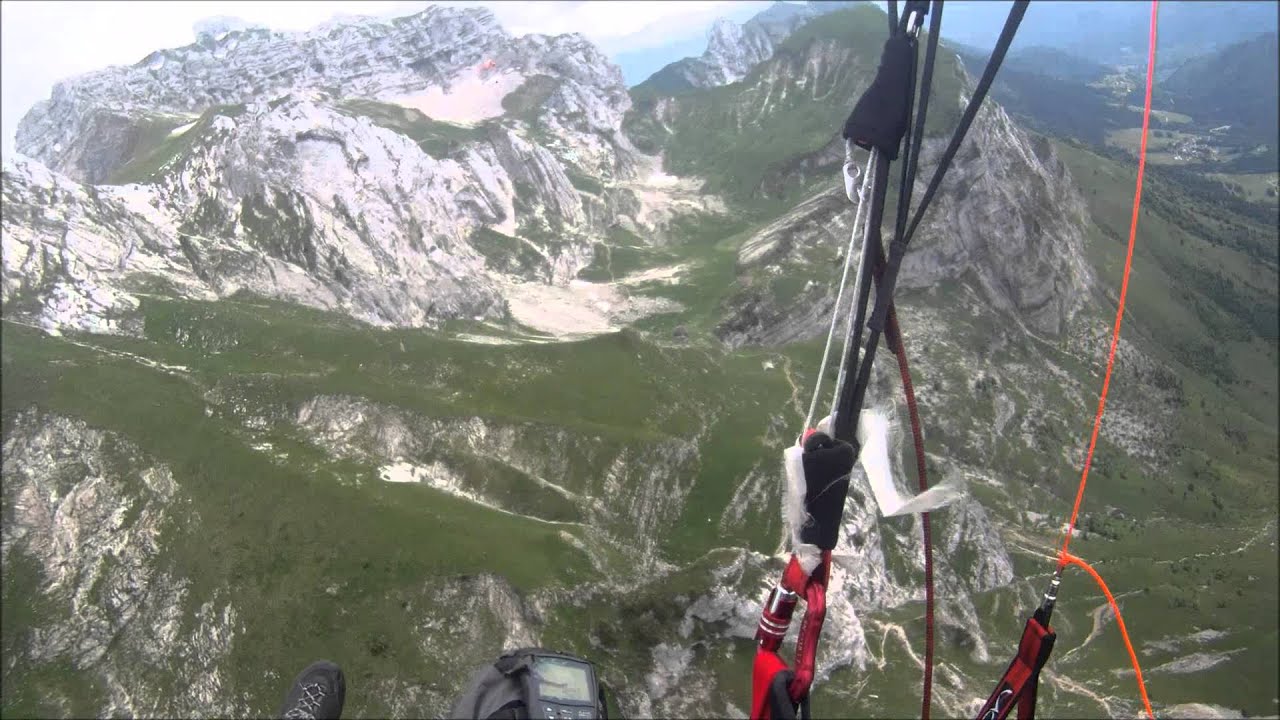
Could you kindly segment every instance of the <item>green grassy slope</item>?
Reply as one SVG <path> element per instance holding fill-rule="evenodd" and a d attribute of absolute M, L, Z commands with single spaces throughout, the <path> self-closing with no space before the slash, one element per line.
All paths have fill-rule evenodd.
<path fill-rule="evenodd" d="M 1277 308 L 1276 228 L 1254 218 L 1223 211 L 1222 201 L 1155 173 L 1147 179 L 1124 329 L 1147 350 L 1173 364 L 1194 394 L 1212 404 L 1219 414 L 1207 424 L 1195 423 L 1184 429 L 1195 437 L 1188 444 L 1222 460 L 1249 463 L 1259 472 L 1275 461 L 1274 434 L 1277 421 Z M 1096 225 L 1089 247 L 1091 258 L 1109 287 L 1116 288 L 1127 240 L 1134 168 L 1079 147 L 1059 145 L 1059 152 L 1083 186 Z M 1233 424 L 1243 428 L 1272 429 L 1241 448 L 1210 441 L 1208 435 Z"/>
<path fill-rule="evenodd" d="M 789 391 L 778 374 L 765 372 L 756 353 L 735 356 L 654 346 L 630 331 L 567 344 L 489 346 L 420 331 L 378 330 L 337 316 L 251 297 L 211 304 L 149 297 L 144 303 L 147 338 L 95 337 L 58 338 L 6 321 L 3 326 L 3 411 L 6 428 L 29 407 L 85 420 L 90 426 L 114 431 L 171 468 L 192 511 L 166 533 L 161 567 L 193 581 L 189 597 L 197 604 L 215 592 L 230 594 L 246 623 L 232 656 L 234 693 L 266 702 L 280 691 L 262 672 L 303 665 L 309 656 L 341 656 L 352 677 L 442 677 L 449 658 L 424 656 L 402 629 L 422 619 L 412 614 L 424 582 L 485 572 L 499 573 L 523 593 L 605 579 L 564 536 L 585 537 L 581 528 L 552 525 L 487 509 L 428 487 L 382 483 L 373 462 L 331 457 L 288 421 L 300 403 L 317 396 L 352 396 L 438 419 L 478 417 L 494 423 L 530 423 L 583 439 L 593 448 L 642 447 L 662 438 L 701 438 L 682 519 L 658 543 L 668 560 L 686 562 L 720 544 L 768 548 L 778 535 L 775 509 L 747 508 L 746 521 L 726 529 L 717 522 L 741 478 L 773 452 L 760 433 Z M 47 714 L 47 697 L 78 687 L 79 674 L 43 666 L 6 671 L 6 684 L 26 690 L 5 696 L 5 714 Z M 495 485 L 518 509 L 543 516 L 555 511 L 530 480 L 515 473 Z M 6 602 L 5 645 L 22 642 L 41 607 Z M 568 459 L 570 471 L 552 480 L 572 490 L 595 482 L 605 471 L 588 455 Z M 354 703 L 358 713 L 386 714 L 385 701 L 364 697 Z M 486 474 L 493 492 L 495 468 L 458 462 L 464 472 Z M 341 601 L 315 599 L 331 583 L 343 587 Z M 188 368 L 176 375 L 149 366 L 144 359 Z M 617 528 L 592 528 L 624 538 L 629 531 L 626 517 Z M 95 713 L 92 692 L 72 712 Z M 246 419 L 260 414 L 272 420 L 250 432 Z M 284 460 L 251 446 L 266 441 Z M 606 569 L 623 577 L 631 570 L 616 563 Z M 640 483 L 645 467 L 626 469 Z"/>
<path fill-rule="evenodd" d="M 364 99 L 354 99 L 342 102 L 337 106 L 341 111 L 357 117 L 366 117 L 378 126 L 395 131 L 408 137 L 419 145 L 426 154 L 438 159 L 450 157 L 466 144 L 484 139 L 488 127 L 485 123 L 475 127 L 466 127 L 430 118 L 415 109 Z"/>
<path fill-rule="evenodd" d="M 497 513 L 429 488 L 373 482 L 375 467 L 334 460 L 297 438 L 272 433 L 269 437 L 289 453 L 289 463 L 279 463 L 250 448 L 234 420 L 205 414 L 199 381 L 176 377 L 5 322 L 3 407 L 6 427 L 16 413 L 33 406 L 119 433 L 171 468 L 193 510 L 164 539 L 160 566 L 192 581 L 189 597 L 197 604 L 216 592 L 230 592 L 245 621 L 244 633 L 234 646 L 232 687 L 263 700 L 280 691 L 265 680 L 264 669 L 302 667 L 309 657 L 342 653 L 355 673 L 440 673 L 444 659 L 421 657 L 402 630 L 413 623 L 399 599 L 414 593 L 428 578 L 487 570 L 499 573 L 521 589 L 585 579 L 591 571 L 585 557 L 567 545 L 553 526 Z M 5 693 L 6 714 L 44 714 L 38 696 Z M 6 645 L 26 631 L 19 618 L 5 618 Z M 490 538 L 519 538 L 520 554 L 504 553 Z M 330 583 L 344 587 L 342 601 L 316 600 Z M 23 670 L 5 673 L 7 687 L 25 688 Z M 369 638 L 382 638 L 390 650 L 374 654 L 369 651 Z M 216 365 L 236 360 L 220 357 L 197 373 L 217 373 Z M 75 715 L 96 712 L 91 705 L 75 711 Z"/>
<path fill-rule="evenodd" d="M 187 153 L 208 129 L 216 116 L 235 117 L 244 111 L 244 105 L 216 106 L 205 111 L 194 122 L 193 126 L 178 134 L 172 134 L 184 125 L 181 119 L 170 118 L 138 119 L 139 138 L 129 158 L 107 179 L 106 184 L 144 183 L 154 180 L 177 160 Z"/>

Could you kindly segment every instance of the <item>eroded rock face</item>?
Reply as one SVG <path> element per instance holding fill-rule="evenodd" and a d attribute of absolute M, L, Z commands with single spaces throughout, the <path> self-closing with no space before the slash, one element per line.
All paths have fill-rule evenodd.
<path fill-rule="evenodd" d="M 132 66 L 116 66 L 55 85 L 51 98 L 36 105 L 20 122 L 15 143 L 19 151 L 76 180 L 94 184 L 106 182 L 137 138 L 139 124 L 179 124 L 213 107 L 244 104 L 307 90 L 324 90 L 336 97 L 399 100 L 411 105 L 454 90 L 462 91 L 452 104 L 478 103 L 484 84 L 507 72 L 526 77 L 547 73 L 563 83 L 543 101 L 538 113 L 555 116 L 566 133 L 606 136 L 594 154 L 614 154 L 607 147 L 629 102 L 621 73 L 580 35 L 510 37 L 487 9 L 432 6 L 419 14 L 387 21 L 369 18 L 331 24 L 306 32 L 292 33 L 230 26 L 203 33 L 198 42 L 184 47 L 155 52 Z M 486 111 L 477 105 L 470 114 L 484 117 Z M 626 166 L 610 156 L 610 167 Z"/>
<path fill-rule="evenodd" d="M 492 196 L 458 209 L 468 198 L 461 185 L 475 178 L 453 160 L 412 198 L 403 186 L 365 178 L 325 196 L 324 176 L 317 171 L 341 147 L 312 140 L 300 141 L 290 149 L 315 163 L 298 169 L 291 191 L 279 183 L 200 176 L 201 169 L 244 151 L 252 138 L 229 138 L 235 129 L 229 124 L 212 130 L 229 135 L 192 160 L 181 178 L 170 187 L 128 186 L 121 188 L 81 186 L 22 158 L 4 169 L 6 212 L 3 224 L 5 301 L 18 300 L 43 326 L 113 333 L 136 330 L 134 280 L 159 279 L 184 296 L 213 300 L 243 290 L 324 309 L 338 310 L 377 325 L 430 325 L 448 317 L 502 317 L 506 310 L 495 281 L 486 276 L 484 259 L 468 244 L 466 215 L 495 218 L 491 205 L 501 201 Z M 364 203 L 358 216 L 347 209 L 343 194 L 367 193 L 383 201 Z M 380 139 L 393 143 L 400 137 L 389 133 Z M 451 211 L 458 222 L 443 224 Z"/>
<path fill-rule="evenodd" d="M 136 449 L 76 420 L 30 412 L 20 417 L 4 448 L 6 516 L 3 553 L 7 561 L 16 547 L 36 561 L 44 578 L 43 591 L 73 610 L 74 623 L 51 627 L 31 644 L 32 659 L 45 662 L 65 655 L 81 670 L 100 662 L 110 641 L 136 617 L 154 571 L 153 563 L 168 503 L 173 502 L 176 486 L 168 469 L 161 466 L 144 468 L 134 477 L 120 477 L 116 464 L 136 454 Z"/>
<path fill-rule="evenodd" d="M 720 18 L 713 25 L 709 34 L 707 48 L 700 57 L 683 59 L 664 67 L 660 74 L 667 76 L 667 82 L 675 81 L 696 88 L 716 87 L 735 82 L 743 78 L 758 64 L 773 57 L 777 45 L 803 24 L 825 13 L 849 7 L 854 4 L 845 2 L 812 2 L 804 4 L 777 3 L 741 25 L 726 18 Z"/>
<path fill-rule="evenodd" d="M 676 439 L 621 445 L 536 423 L 500 423 L 480 417 L 437 419 L 352 397 L 324 396 L 311 399 L 299 408 L 294 421 L 315 443 L 337 456 L 370 460 L 383 465 L 385 480 L 423 483 L 502 511 L 549 521 L 573 523 L 592 533 L 592 543 L 581 548 L 596 564 L 598 551 L 606 545 L 629 558 L 632 564 L 613 579 L 633 581 L 669 567 L 660 556 L 660 540 L 678 520 L 696 476 L 701 454 L 696 441 Z M 502 475 L 516 472 L 523 490 L 514 494 L 500 482 Z M 583 462 L 591 469 L 585 475 L 579 468 Z M 609 528 L 597 537 L 594 530 Z"/>
<path fill-rule="evenodd" d="M 217 115 L 185 131 L 187 147 L 152 185 L 84 186 L 22 156 L 4 165 L 4 300 L 26 301 L 42 326 L 127 333 L 137 301 L 127 288 L 132 277 L 160 278 L 183 295 L 209 299 L 246 291 L 347 314 L 375 325 L 431 326 L 449 318 L 502 318 L 507 313 L 501 289 L 505 275 L 564 285 L 593 259 L 593 241 L 621 214 L 642 214 L 644 206 L 629 207 L 630 192 L 587 196 L 573 187 L 566 162 L 516 129 L 495 126 L 449 157 L 433 158 L 408 137 L 342 110 L 333 99 L 310 94 L 273 103 L 252 103 L 235 118 Z M 627 218 L 633 227 L 648 220 Z"/>
<path fill-rule="evenodd" d="M 210 300 L 244 291 L 346 314 L 374 325 L 437 327 L 448 319 L 501 320 L 509 316 L 503 289 L 513 280 L 565 285 L 588 265 L 614 225 L 658 241 L 677 213 L 692 211 L 679 185 L 653 171 L 657 160 L 639 154 L 619 128 L 630 101 L 619 70 L 580 35 L 512 37 L 484 10 L 433 7 L 417 15 L 386 22 L 368 18 L 333 23 L 306 33 L 280 33 L 215 21 L 191 46 L 154 53 L 135 66 L 109 68 L 62 83 L 23 119 L 17 146 L 26 154 L 5 163 L 4 301 L 43 327 L 136 334 L 137 285 L 159 280 L 178 294 Z M 722 209 L 716 198 L 700 198 L 692 210 Z"/>
<path fill-rule="evenodd" d="M 183 495 L 169 468 L 147 457 L 138 447 L 117 435 L 92 428 L 82 421 L 31 409 L 19 414 L 6 434 L 4 446 L 4 493 L 3 558 L 7 600 L 19 598 L 39 619 L 14 649 L 20 656 L 9 660 L 30 668 L 65 663 L 98 680 L 103 690 L 93 711 L 100 714 L 161 715 L 237 714 L 248 711 L 225 689 L 222 663 L 228 654 L 239 623 L 236 608 L 223 597 L 197 600 L 189 596 L 189 583 L 158 565 L 167 530 L 188 512 Z M 21 595 L 10 595 L 10 582 L 33 582 Z M 84 714 L 87 708 L 67 706 L 68 714 Z M 147 672 L 124 672 L 126 668 L 150 668 Z M 177 692 L 158 690 L 172 683 Z"/>
<path fill-rule="evenodd" d="M 182 254 L 155 223 L 135 213 L 114 193 L 83 186 L 53 172 L 33 160 L 19 158 L 4 165 L 3 175 L 4 214 L 0 219 L 0 241 L 3 253 L 3 297 L 7 314 L 30 314 L 44 327 L 127 334 L 139 332 L 138 323 L 129 316 L 138 306 L 137 299 L 118 287 L 129 269 L 168 279 L 195 294 L 200 287 L 184 264 Z"/>
<path fill-rule="evenodd" d="M 1060 336 L 1094 283 L 1084 255 L 1083 229 L 1087 222 L 1084 202 L 1066 168 L 1045 139 L 1032 137 L 1015 127 L 1001 108 L 985 103 L 903 259 L 897 286 L 900 290 L 927 289 L 943 281 L 971 277 L 978 282 L 991 305 L 1041 335 Z M 744 243 L 738 257 L 742 271 L 776 268 L 775 272 L 808 268 L 816 277 L 813 289 L 792 305 L 781 305 L 758 288 L 746 288 L 720 328 L 720 335 L 729 345 L 782 343 L 816 336 L 825 329 L 836 288 L 827 281 L 840 267 L 814 267 L 809 259 L 817 247 L 844 247 L 851 231 L 856 209 L 833 179 L 833 187 L 808 199 Z M 914 195 L 922 197 L 947 141 L 940 138 L 924 142 Z M 882 230 L 886 243 L 892 235 L 891 218 Z"/>
<path fill-rule="evenodd" d="M 980 111 L 901 267 L 901 287 L 928 287 L 944 279 L 971 270 L 994 306 L 1013 314 L 1038 333 L 1060 336 L 1094 282 L 1084 252 L 1083 229 L 1088 221 L 1085 203 L 1066 167 L 1045 137 L 1031 136 L 1013 124 L 1002 108 L 988 101 Z M 940 139 L 924 144 L 914 197 L 921 197 L 947 143 Z"/>
<path fill-rule="evenodd" d="M 494 638 L 502 649 L 538 646 L 542 639 L 535 621 L 539 618 L 536 610 L 501 577 L 489 574 L 481 574 L 430 583 L 424 590 L 424 605 L 421 625 L 415 628 L 424 656 L 435 657 L 454 653 L 468 645 L 467 639 L 479 637 Z M 479 666 L 494 659 L 493 647 L 476 647 L 468 662 L 459 663 L 461 667 Z M 439 608 L 448 608 L 452 611 L 447 615 L 430 612 Z"/>
<path fill-rule="evenodd" d="M 691 63 L 690 71 L 686 76 L 695 87 L 712 87 L 733 82 L 743 77 L 758 63 L 768 59 L 773 54 L 775 38 L 760 25 L 751 21 L 741 26 L 726 19 L 720 19 L 713 25 L 706 50 L 699 63 Z"/>

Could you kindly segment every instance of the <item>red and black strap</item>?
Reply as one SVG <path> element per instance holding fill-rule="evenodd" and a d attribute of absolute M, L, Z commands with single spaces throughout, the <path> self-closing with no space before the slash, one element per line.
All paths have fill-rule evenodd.
<path fill-rule="evenodd" d="M 993 692 L 977 715 L 978 720 L 1004 720 L 1016 704 L 1018 708 L 1018 720 L 1033 720 L 1040 673 L 1051 653 L 1056 637 L 1046 622 L 1041 622 L 1042 613 L 1038 611 L 1028 619 L 1016 654 Z"/>

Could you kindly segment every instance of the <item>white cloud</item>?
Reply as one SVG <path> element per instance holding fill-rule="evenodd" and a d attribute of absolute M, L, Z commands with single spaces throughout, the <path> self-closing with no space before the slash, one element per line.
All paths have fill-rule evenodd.
<path fill-rule="evenodd" d="M 335 0 L 233 2 L 229 0 L 189 0 L 168 2 L 0 2 L 0 128 L 4 155 L 10 154 L 18 121 L 37 100 L 46 99 L 57 81 L 112 65 L 135 63 L 154 50 L 185 45 L 194 40 L 192 25 L 204 18 L 225 14 L 280 30 L 305 30 L 342 15 L 396 16 L 415 13 L 434 3 L 417 1 Z M 581 1 L 570 2 L 453 2 L 459 6 L 486 5 L 512 34 L 580 32 L 608 54 L 658 47 L 705 33 L 716 16 L 731 16 L 741 20 L 769 3 L 728 0 L 687 0 L 679 3 L 645 0 Z"/>

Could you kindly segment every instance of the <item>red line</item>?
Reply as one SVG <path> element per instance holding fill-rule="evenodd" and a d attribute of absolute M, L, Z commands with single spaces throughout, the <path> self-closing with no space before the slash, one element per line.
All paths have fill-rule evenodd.
<path fill-rule="evenodd" d="M 1062 557 L 1064 562 L 1076 565 L 1087 571 L 1101 588 L 1116 618 L 1118 627 L 1134 668 L 1142 700 L 1149 716 L 1154 720 L 1155 716 L 1149 701 L 1144 680 L 1140 666 L 1132 645 L 1124 622 L 1114 598 L 1100 575 L 1083 560 L 1063 550 Z"/>
<path fill-rule="evenodd" d="M 886 334 L 890 347 L 897 359 L 905 400 L 908 410 L 914 445 L 919 487 L 921 493 L 929 489 L 923 433 L 907 358 L 904 339 L 897 319 L 895 306 L 891 303 L 889 307 Z M 925 641 L 921 715 L 921 720 L 929 720 L 931 711 L 931 694 L 935 652 L 934 585 L 930 513 L 921 513 L 923 551 L 924 555 L 924 578 L 926 602 L 925 611 Z"/>
<path fill-rule="evenodd" d="M 1059 572 L 1067 563 L 1067 550 L 1075 528 L 1088 477 L 1105 408 L 1124 311 L 1129 282 L 1138 222 L 1146 157 L 1156 50 L 1158 0 L 1152 0 L 1149 40 L 1149 48 L 1142 132 L 1136 186 L 1133 204 L 1128 246 L 1118 307 L 1111 340 L 1105 375 L 1081 478 L 1071 517 L 1063 543 L 1058 565 Z"/>

